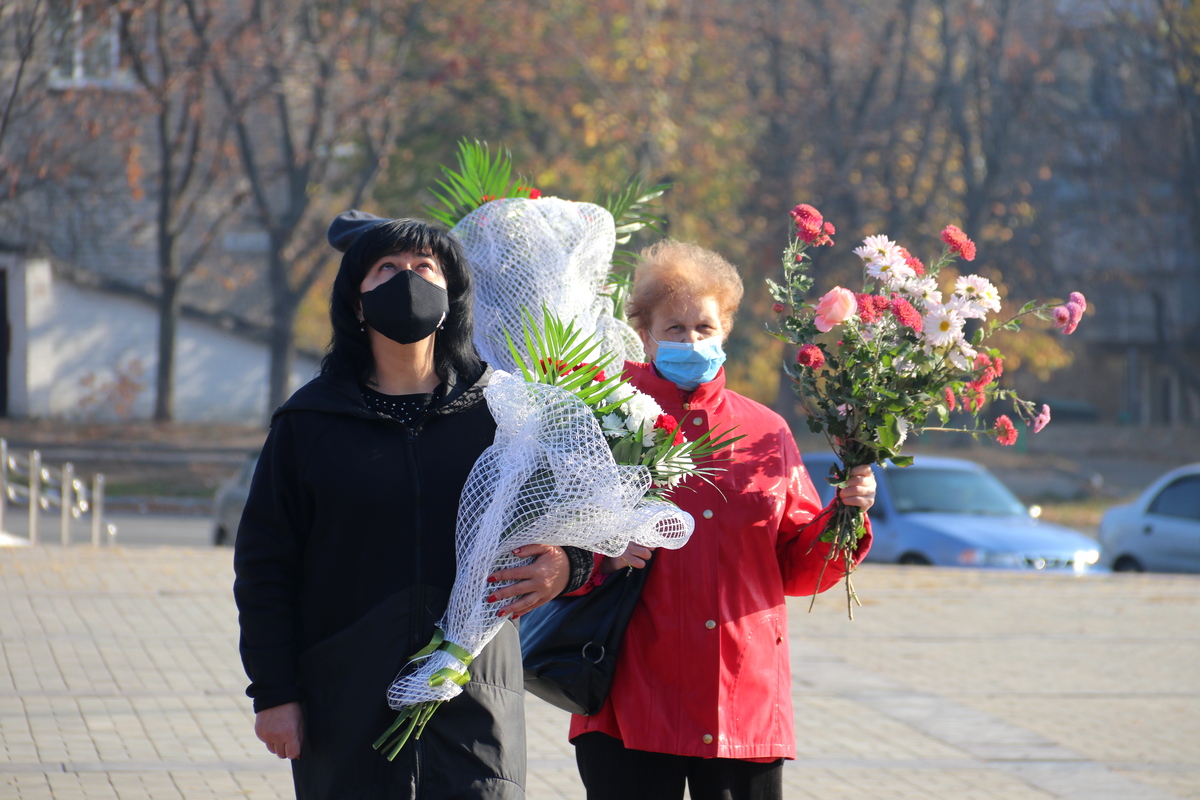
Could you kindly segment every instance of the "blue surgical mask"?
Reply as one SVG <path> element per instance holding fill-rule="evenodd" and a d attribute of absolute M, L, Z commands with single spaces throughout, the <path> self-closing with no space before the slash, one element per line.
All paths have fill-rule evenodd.
<path fill-rule="evenodd" d="M 720 335 L 692 343 L 662 342 L 654 339 L 658 346 L 654 363 L 660 374 L 685 391 L 690 391 L 714 379 L 726 359 Z"/>

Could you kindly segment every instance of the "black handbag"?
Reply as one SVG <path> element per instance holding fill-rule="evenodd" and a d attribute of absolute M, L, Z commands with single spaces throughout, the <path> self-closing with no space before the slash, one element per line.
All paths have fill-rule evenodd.
<path fill-rule="evenodd" d="M 610 689 L 623 638 L 646 579 L 648 565 L 641 569 L 628 568 L 611 574 L 597 587 L 585 595 L 556 598 L 523 616 L 520 621 L 520 633 L 526 690 L 557 707 L 576 714 L 592 715 L 601 709 Z"/>

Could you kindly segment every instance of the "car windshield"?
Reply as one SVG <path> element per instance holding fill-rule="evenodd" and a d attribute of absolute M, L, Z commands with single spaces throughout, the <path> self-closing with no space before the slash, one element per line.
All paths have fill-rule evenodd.
<path fill-rule="evenodd" d="M 898 512 L 930 512 L 1000 516 L 1026 515 L 1027 511 L 1017 498 L 998 480 L 989 473 L 964 470 L 910 467 L 884 470 L 894 505 Z"/>

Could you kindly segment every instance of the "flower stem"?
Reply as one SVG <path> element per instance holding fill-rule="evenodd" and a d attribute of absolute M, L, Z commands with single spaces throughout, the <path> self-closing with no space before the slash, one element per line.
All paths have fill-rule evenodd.
<path fill-rule="evenodd" d="M 395 721 L 373 744 L 373 748 L 381 751 L 388 761 L 393 761 L 410 739 L 418 740 L 434 713 L 443 701 L 435 700 L 419 703 L 406 707 L 399 712 Z"/>

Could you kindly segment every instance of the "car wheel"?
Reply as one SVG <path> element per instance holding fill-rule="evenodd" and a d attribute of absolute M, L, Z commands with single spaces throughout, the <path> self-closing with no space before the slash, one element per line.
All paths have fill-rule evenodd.
<path fill-rule="evenodd" d="M 220 547 L 226 545 L 229 540 L 228 532 L 226 531 L 225 527 L 221 525 L 217 525 L 215 529 L 214 538 L 214 546 Z"/>
<path fill-rule="evenodd" d="M 1144 566 L 1134 558 L 1127 555 L 1122 555 L 1114 563 L 1112 568 L 1114 572 L 1144 572 Z"/>
<path fill-rule="evenodd" d="M 898 561 L 899 564 L 909 565 L 928 566 L 932 565 L 931 561 L 923 555 L 919 553 L 910 553 L 903 554 Z"/>

